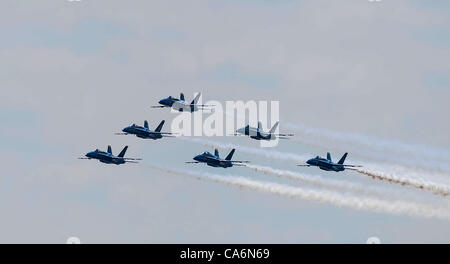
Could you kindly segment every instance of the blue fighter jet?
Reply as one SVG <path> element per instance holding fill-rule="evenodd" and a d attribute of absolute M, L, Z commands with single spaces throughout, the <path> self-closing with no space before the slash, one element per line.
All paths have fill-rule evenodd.
<path fill-rule="evenodd" d="M 86 154 L 85 157 L 78 159 L 96 159 L 103 163 L 110 164 L 114 164 L 118 165 L 126 163 L 139 163 L 135 161 L 137 160 L 141 160 L 143 159 L 133 158 L 125 158 L 124 156 L 129 146 L 125 146 L 118 156 L 113 155 L 111 146 L 108 145 L 108 149 L 107 152 L 101 151 L 98 149 L 95 150 Z"/>
<path fill-rule="evenodd" d="M 144 126 L 139 126 L 135 124 L 133 124 L 130 126 L 125 127 L 122 131 L 124 132 L 122 133 L 116 133 L 116 135 L 126 135 L 131 134 L 135 135 L 140 138 L 145 139 L 151 139 L 155 140 L 160 139 L 164 137 L 175 137 L 171 135 L 173 134 L 172 133 L 166 132 L 161 132 L 163 126 L 165 122 L 164 120 L 162 121 L 154 131 L 149 129 L 149 125 L 147 120 L 144 121 Z"/>
<path fill-rule="evenodd" d="M 220 159 L 218 149 L 215 149 L 215 151 L 214 155 L 209 152 L 205 152 L 194 157 L 195 162 L 185 162 L 189 164 L 202 163 L 206 163 L 208 166 L 215 167 L 227 168 L 235 166 L 244 166 L 244 163 L 248 163 L 248 161 L 233 161 L 231 160 L 236 149 L 232 149 L 231 151 L 225 159 Z"/>
<path fill-rule="evenodd" d="M 171 108 L 177 111 L 182 112 L 195 112 L 199 110 L 213 110 L 208 107 L 213 107 L 213 105 L 199 105 L 198 102 L 200 98 L 201 94 L 202 93 L 198 93 L 195 97 L 191 103 L 189 103 L 185 101 L 185 97 L 183 93 L 181 93 L 179 99 L 171 96 L 168 97 L 160 100 L 159 103 L 161 105 L 155 106 L 151 106 L 151 108 Z"/>
<path fill-rule="evenodd" d="M 327 159 L 318 156 L 314 158 L 308 160 L 306 165 L 297 165 L 306 167 L 315 166 L 319 167 L 319 169 L 327 171 L 333 171 L 338 172 L 343 171 L 347 168 L 356 167 L 361 167 L 363 166 L 355 165 L 344 165 L 344 162 L 348 154 L 349 153 L 345 153 L 340 160 L 336 163 L 332 162 L 331 155 L 328 151 L 327 155 Z"/>

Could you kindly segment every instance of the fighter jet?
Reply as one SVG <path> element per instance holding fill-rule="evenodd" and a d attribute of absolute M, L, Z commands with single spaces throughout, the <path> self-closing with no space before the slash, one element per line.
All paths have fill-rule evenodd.
<path fill-rule="evenodd" d="M 124 133 L 116 133 L 116 135 L 126 135 L 131 134 L 135 135 L 140 138 L 145 139 L 151 139 L 155 140 L 160 139 L 164 137 L 174 137 L 171 133 L 165 132 L 161 132 L 161 130 L 166 120 L 162 120 L 160 124 L 158 126 L 154 131 L 149 129 L 149 125 L 147 120 L 144 121 L 144 126 L 139 126 L 135 124 L 133 124 L 130 126 L 125 127 L 122 131 Z"/>
<path fill-rule="evenodd" d="M 274 126 L 271 128 L 269 132 L 265 132 L 263 131 L 261 122 L 258 122 L 258 126 L 257 128 L 251 127 L 248 125 L 244 127 L 237 130 L 236 129 L 236 134 L 234 134 L 235 136 L 244 135 L 256 140 L 275 140 L 276 138 L 283 139 L 290 139 L 287 137 L 294 136 L 294 134 L 275 134 L 276 129 L 280 122 L 276 122 Z"/>
<path fill-rule="evenodd" d="M 208 107 L 213 107 L 213 105 L 199 105 L 198 102 L 201 95 L 201 93 L 198 93 L 195 97 L 191 103 L 185 102 L 185 98 L 183 93 L 181 93 L 179 99 L 171 96 L 168 97 L 159 101 L 160 105 L 156 106 L 150 106 L 153 108 L 171 108 L 180 112 L 195 112 L 199 110 L 212 110 L 212 109 Z"/>
<path fill-rule="evenodd" d="M 345 153 L 340 160 L 336 163 L 332 162 L 331 155 L 328 151 L 327 155 L 327 159 L 318 156 L 307 161 L 307 165 L 297 165 L 306 167 L 315 166 L 319 167 L 321 170 L 338 172 L 343 171 L 347 168 L 350 167 L 361 167 L 363 166 L 355 165 L 344 165 L 344 162 L 348 154 L 349 153 Z"/>
<path fill-rule="evenodd" d="M 231 151 L 225 159 L 220 159 L 218 149 L 215 149 L 215 151 L 214 155 L 207 151 L 194 157 L 195 162 L 185 162 L 189 164 L 202 163 L 206 163 L 208 166 L 215 167 L 227 168 L 235 166 L 244 166 L 243 164 L 249 162 L 247 161 L 233 161 L 231 160 L 233 155 L 236 149 L 232 149 Z"/>
<path fill-rule="evenodd" d="M 86 154 L 85 157 L 78 159 L 96 159 L 103 163 L 110 164 L 114 164 L 118 165 L 126 163 L 139 163 L 135 161 L 137 160 L 141 160 L 143 159 L 133 158 L 125 158 L 124 156 L 129 146 L 125 146 L 118 156 L 113 155 L 111 146 L 108 145 L 108 149 L 107 152 L 101 151 L 98 149 L 95 150 Z"/>

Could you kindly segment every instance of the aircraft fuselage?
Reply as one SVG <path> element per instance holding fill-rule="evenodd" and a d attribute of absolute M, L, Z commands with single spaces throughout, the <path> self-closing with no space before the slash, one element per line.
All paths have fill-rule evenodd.
<path fill-rule="evenodd" d="M 246 126 L 246 127 L 239 129 L 235 132 L 251 137 L 250 138 L 257 140 L 274 140 L 276 139 L 275 136 L 269 133 L 267 133 L 257 128 Z"/>
<path fill-rule="evenodd" d="M 125 159 L 121 158 L 105 152 L 97 151 L 99 152 L 94 151 L 86 154 L 85 156 L 90 159 L 96 159 L 103 163 L 108 164 L 113 164 L 118 165 L 123 164 L 125 163 Z"/>
<path fill-rule="evenodd" d="M 163 137 L 160 133 L 153 131 L 144 127 L 136 126 L 131 126 L 124 128 L 122 131 L 129 134 L 133 134 L 140 138 L 145 139 L 151 139 L 155 140 L 160 139 Z"/>
<path fill-rule="evenodd" d="M 215 167 L 228 168 L 233 166 L 232 162 L 230 161 L 221 159 L 212 155 L 208 155 L 200 154 L 202 155 L 198 155 L 193 158 L 194 160 L 202 163 L 206 163 L 208 166 Z"/>
<path fill-rule="evenodd" d="M 199 110 L 198 106 L 194 105 L 196 104 L 191 104 L 181 100 L 174 98 L 167 98 L 159 101 L 159 105 L 160 104 L 166 107 L 169 107 L 177 111 L 182 112 L 194 112 Z"/>
<path fill-rule="evenodd" d="M 316 166 L 320 169 L 326 171 L 333 171 L 338 172 L 346 170 L 344 166 L 340 164 L 334 163 L 326 159 L 320 158 L 314 158 L 309 160 L 306 163 L 310 165 L 311 166 Z"/>

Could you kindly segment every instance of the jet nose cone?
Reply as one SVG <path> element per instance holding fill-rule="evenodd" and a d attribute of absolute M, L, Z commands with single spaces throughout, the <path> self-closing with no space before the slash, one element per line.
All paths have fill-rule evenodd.
<path fill-rule="evenodd" d="M 129 131 L 129 127 L 124 127 L 126 128 L 122 129 L 122 132 L 128 132 Z"/>
<path fill-rule="evenodd" d="M 201 160 L 200 159 L 200 155 L 198 155 L 193 158 L 193 159 L 197 161 Z"/>
<path fill-rule="evenodd" d="M 159 101 L 159 104 L 166 105 L 167 104 L 167 100 L 165 99 L 163 99 Z"/>
<path fill-rule="evenodd" d="M 311 159 L 306 162 L 306 163 L 311 165 L 312 163 L 312 159 Z"/>

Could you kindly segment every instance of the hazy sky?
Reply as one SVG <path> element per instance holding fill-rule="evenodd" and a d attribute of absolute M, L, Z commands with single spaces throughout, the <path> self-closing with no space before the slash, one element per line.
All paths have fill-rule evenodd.
<path fill-rule="evenodd" d="M 63 243 L 70 236 L 77 236 L 84 242 L 208 243 L 212 242 L 299 243 L 363 243 L 371 236 L 379 236 L 383 242 L 450 242 L 450 221 L 363 211 L 243 189 L 154 170 L 150 164 L 217 174 L 245 176 L 252 179 L 302 185 L 244 168 L 224 170 L 183 164 L 196 154 L 212 148 L 189 141 L 178 139 L 147 141 L 113 135 L 127 125 L 148 119 L 153 129 L 162 119 L 167 119 L 166 131 L 175 115 L 166 109 L 150 109 L 160 98 L 184 92 L 189 100 L 195 92 L 203 92 L 203 100 L 280 100 L 281 130 L 288 131 L 287 123 L 376 138 L 400 141 L 424 149 L 423 153 L 443 153 L 442 162 L 448 166 L 450 144 L 448 115 L 450 111 L 450 3 L 444 0 L 387 0 L 371 2 L 365 0 L 203 1 L 155 1 L 83 0 L 79 3 L 60 0 L 5 0 L 0 2 L 0 147 L 1 165 L 0 184 L 0 242 L 44 242 Z M 329 179 L 351 181 L 403 195 L 406 200 L 416 196 L 433 205 L 449 207 L 448 199 L 375 181 L 352 172 L 324 173 L 316 169 L 295 167 L 295 162 L 275 160 L 237 151 L 234 157 L 277 168 L 316 175 Z M 145 158 L 143 163 L 114 166 L 76 159 L 95 148 L 105 149 L 109 143 L 117 154 L 124 145 L 130 145 L 128 156 Z M 275 150 L 280 152 L 321 154 L 331 150 L 335 159 L 347 150 L 331 141 L 329 147 L 300 139 L 281 143 Z M 260 145 L 246 138 L 213 138 L 212 140 L 255 148 Z M 355 160 L 380 161 L 368 148 L 349 156 Z M 400 160 L 394 144 L 382 155 Z M 448 183 L 449 171 L 440 174 L 443 182 Z M 220 149 L 223 156 L 230 149 Z"/>

